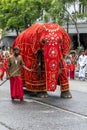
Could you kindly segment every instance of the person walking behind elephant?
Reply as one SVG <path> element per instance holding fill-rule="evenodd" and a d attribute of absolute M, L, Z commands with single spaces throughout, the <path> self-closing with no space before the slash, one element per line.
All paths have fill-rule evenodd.
<path fill-rule="evenodd" d="M 74 61 L 71 61 L 71 63 L 69 67 L 70 67 L 70 79 L 73 79 L 74 81 L 75 77 L 75 65 Z"/>
<path fill-rule="evenodd" d="M 86 57 L 85 53 L 83 49 L 81 52 L 81 56 L 80 54 L 78 62 L 79 66 L 79 75 L 78 76 L 80 80 L 85 81 L 86 68 L 87 64 L 87 55 Z"/>
<path fill-rule="evenodd" d="M 15 46 L 13 49 L 13 55 L 11 55 L 8 59 L 8 66 L 7 75 L 7 79 L 10 79 L 10 90 L 12 102 L 14 99 L 20 99 L 21 102 L 23 99 L 24 92 L 23 91 L 23 87 L 21 75 L 21 71 L 20 70 L 22 67 L 28 71 L 32 71 L 31 70 L 27 68 L 24 64 L 22 57 L 19 53 L 20 51 L 18 46 Z"/>
<path fill-rule="evenodd" d="M 67 66 L 67 73 L 69 79 L 70 77 L 70 69 L 71 59 L 69 54 L 68 53 L 65 57 L 65 61 Z"/>
<path fill-rule="evenodd" d="M 0 80 L 3 80 L 4 74 L 4 69 L 3 62 L 0 62 Z"/>

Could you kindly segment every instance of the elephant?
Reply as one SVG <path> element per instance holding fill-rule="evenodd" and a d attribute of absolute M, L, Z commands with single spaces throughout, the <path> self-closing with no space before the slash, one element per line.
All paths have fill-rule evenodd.
<path fill-rule="evenodd" d="M 28 68 L 33 70 L 32 72 L 28 72 L 22 68 L 21 71 L 22 78 L 23 80 L 23 84 L 29 92 L 42 93 L 40 92 L 45 93 L 48 91 L 55 91 L 58 83 L 58 79 L 59 79 L 61 88 L 61 97 L 62 97 L 66 98 L 71 98 L 72 96 L 69 90 L 68 76 L 67 75 L 66 64 L 64 60 L 64 57 L 68 51 L 69 50 L 71 41 L 69 36 L 65 30 L 58 24 L 52 23 L 35 23 L 19 34 L 19 35 L 14 41 L 12 47 L 17 46 L 20 48 L 20 53 L 22 56 L 25 64 Z M 65 97 L 64 97 L 64 93 L 66 92 Z"/>

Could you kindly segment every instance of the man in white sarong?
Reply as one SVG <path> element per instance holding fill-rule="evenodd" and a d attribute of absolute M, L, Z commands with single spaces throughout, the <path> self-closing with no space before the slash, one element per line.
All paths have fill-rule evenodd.
<path fill-rule="evenodd" d="M 85 81 L 86 68 L 87 64 L 87 55 L 86 57 L 85 53 L 83 49 L 81 52 L 81 56 L 80 54 L 78 62 L 79 66 L 79 75 L 78 75 L 80 80 Z"/>

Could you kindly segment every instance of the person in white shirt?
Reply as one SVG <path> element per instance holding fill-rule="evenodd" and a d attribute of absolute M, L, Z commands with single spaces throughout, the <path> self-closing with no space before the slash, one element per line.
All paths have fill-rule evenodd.
<path fill-rule="evenodd" d="M 81 52 L 81 56 L 80 54 L 78 61 L 79 67 L 79 76 L 78 74 L 79 79 L 85 81 L 86 68 L 87 64 L 87 55 L 86 57 L 85 53 L 83 49 Z"/>

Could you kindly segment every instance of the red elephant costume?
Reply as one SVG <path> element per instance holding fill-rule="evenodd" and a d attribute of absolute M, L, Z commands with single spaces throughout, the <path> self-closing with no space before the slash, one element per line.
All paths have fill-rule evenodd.
<path fill-rule="evenodd" d="M 34 69 L 33 70 L 32 72 L 25 71 L 27 70 L 22 69 L 22 73 L 23 83 L 24 85 L 27 89 L 28 90 L 32 92 L 51 91 L 55 91 L 58 81 L 58 77 L 60 78 L 61 90 L 62 91 L 64 91 L 69 90 L 69 86 L 68 79 L 67 75 L 66 64 L 63 58 L 63 55 L 67 55 L 66 54 L 69 49 L 70 45 L 70 39 L 68 35 L 64 29 L 60 26 L 57 24 L 51 24 L 53 23 L 45 24 L 38 23 L 33 25 L 21 33 L 16 39 L 13 44 L 13 48 L 15 46 L 17 46 L 21 49 L 20 54 L 22 55 L 25 65 L 26 66 L 30 69 Z M 40 49 L 43 53 L 41 60 L 41 73 L 39 77 L 38 75 L 38 65 L 39 67 L 38 59 L 38 55 L 37 53 Z M 61 74 L 60 72 L 61 69 Z"/>

